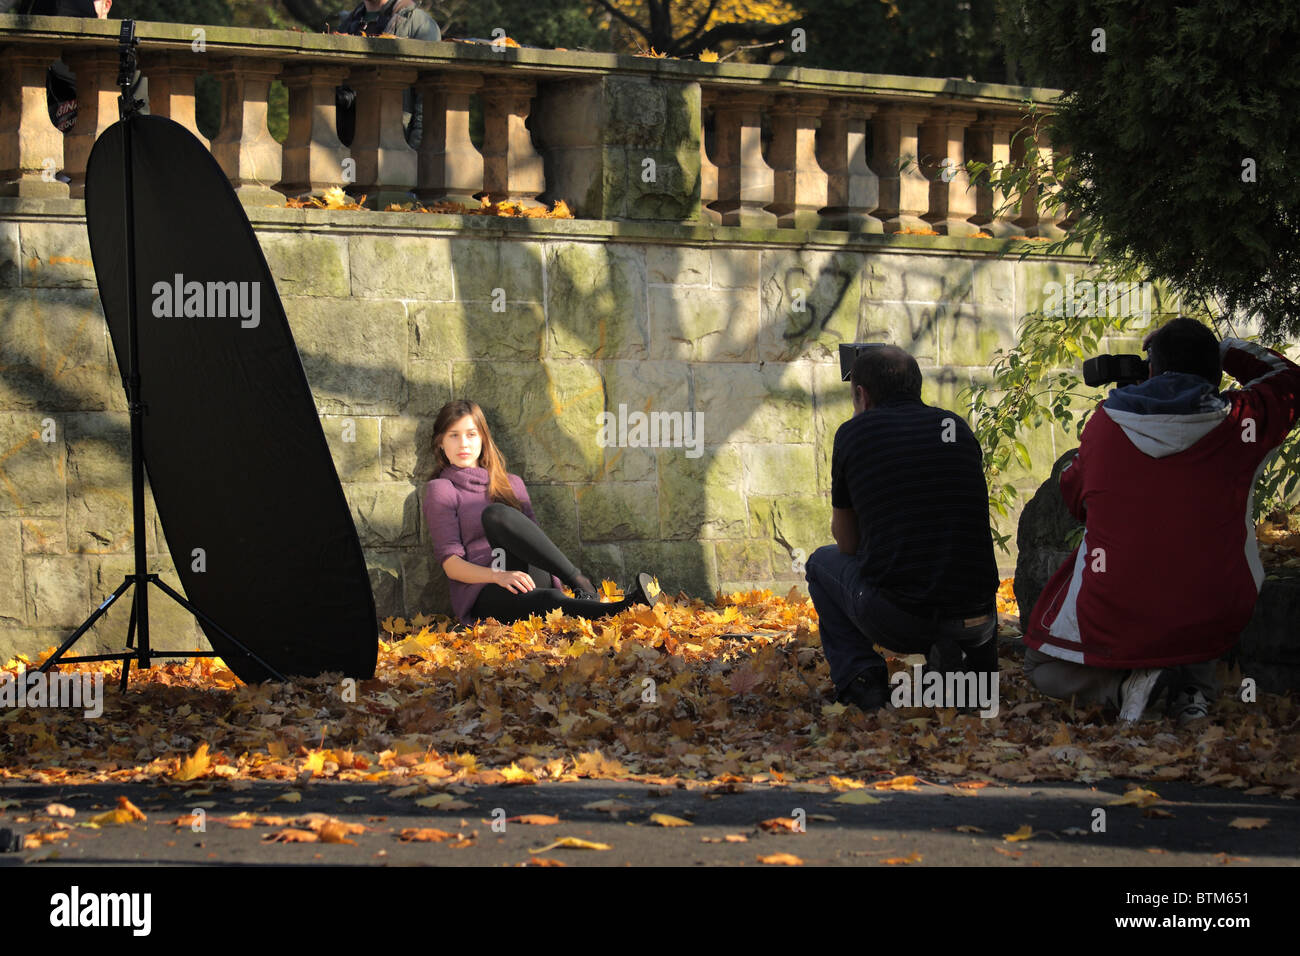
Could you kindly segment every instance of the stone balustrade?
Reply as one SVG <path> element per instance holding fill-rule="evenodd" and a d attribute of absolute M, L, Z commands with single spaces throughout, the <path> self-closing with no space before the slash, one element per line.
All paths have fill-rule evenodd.
<path fill-rule="evenodd" d="M 246 205 L 266 205 L 340 185 L 377 206 L 396 200 L 475 202 L 478 196 L 536 206 L 563 199 L 578 218 L 712 223 L 716 225 L 841 230 L 864 233 L 933 232 L 953 236 L 1062 235 L 1063 212 L 1045 213 L 1035 192 L 1001 213 L 989 187 L 972 186 L 964 164 L 1013 160 L 1030 103 L 1047 110 L 1057 91 L 959 81 L 507 47 L 302 33 L 139 22 L 139 64 L 148 81 L 150 112 L 178 121 L 204 140 L 195 121 L 195 77 L 207 72 L 223 84 L 221 122 L 208 147 Z M 90 146 L 116 118 L 118 21 L 0 15 L 0 192 L 24 197 L 81 198 Z M 45 68 L 60 54 L 77 74 L 79 120 L 66 137 L 53 128 L 46 111 Z M 356 90 L 356 132 L 349 148 L 336 135 L 334 89 L 344 83 Z M 267 127 L 270 87 L 277 79 L 289 90 L 289 129 L 282 144 Z M 411 87 L 421 94 L 423 135 L 414 149 L 403 136 L 403 95 Z M 482 145 L 471 140 L 470 117 L 474 96 L 483 110 Z"/>

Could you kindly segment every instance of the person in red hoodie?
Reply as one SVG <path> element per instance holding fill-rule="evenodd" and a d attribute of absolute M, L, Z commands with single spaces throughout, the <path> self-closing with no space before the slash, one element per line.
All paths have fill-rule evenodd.
<path fill-rule="evenodd" d="M 1176 318 L 1146 337 L 1151 376 L 1144 382 L 1112 390 L 1085 426 L 1077 455 L 1060 475 L 1063 502 L 1086 529 L 1082 541 L 1046 585 L 1032 611 L 1026 636 L 1025 675 L 1049 697 L 1103 703 L 1131 723 L 1161 697 L 1181 726 L 1206 715 L 1217 689 L 1214 662 L 1234 644 L 1250 619 L 1264 577 L 1252 517 L 1254 488 L 1261 468 L 1300 418 L 1300 367 L 1275 351 L 1231 337 L 1219 342 L 1211 330 L 1191 318 Z M 1245 385 L 1243 389 L 1218 393 L 1223 370 Z"/>

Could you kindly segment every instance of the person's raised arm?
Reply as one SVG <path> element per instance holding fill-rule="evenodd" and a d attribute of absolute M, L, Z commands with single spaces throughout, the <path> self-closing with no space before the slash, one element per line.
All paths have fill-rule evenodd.
<path fill-rule="evenodd" d="M 1237 338 L 1225 338 L 1219 347 L 1224 370 L 1242 384 L 1245 399 L 1241 412 L 1244 422 L 1246 418 L 1254 418 L 1253 440 L 1261 450 L 1271 449 L 1282 442 L 1300 417 L 1300 366 L 1273 350 Z"/>

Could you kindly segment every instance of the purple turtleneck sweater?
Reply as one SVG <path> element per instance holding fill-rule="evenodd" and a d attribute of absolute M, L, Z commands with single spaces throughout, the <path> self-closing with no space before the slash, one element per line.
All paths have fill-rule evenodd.
<path fill-rule="evenodd" d="M 443 469 L 437 477 L 427 483 L 424 500 L 424 511 L 436 560 L 439 566 L 450 556 L 456 555 L 473 564 L 490 568 L 492 553 L 482 525 L 482 513 L 491 502 L 488 493 L 489 472 L 483 467 L 458 467 L 454 465 Z M 471 584 L 449 579 L 453 614 L 464 624 L 473 624 L 468 614 L 485 584 Z M 536 520 L 527 490 L 521 478 L 514 474 L 508 474 L 508 479 L 525 515 L 536 524 Z M 554 588 L 563 587 L 562 583 L 553 575 Z M 543 581 L 536 581 L 538 587 L 548 586 Z"/>

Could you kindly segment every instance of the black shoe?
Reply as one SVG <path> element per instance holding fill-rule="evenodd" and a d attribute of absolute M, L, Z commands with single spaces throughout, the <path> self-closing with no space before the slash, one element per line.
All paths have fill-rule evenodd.
<path fill-rule="evenodd" d="M 963 651 L 956 641 L 949 638 L 941 638 L 932 645 L 927 655 L 927 664 L 929 669 L 942 675 L 952 672 L 957 672 L 963 670 L 964 656 Z"/>
<path fill-rule="evenodd" d="M 574 595 L 576 599 L 594 601 L 599 600 L 599 593 L 596 589 L 592 581 L 585 575 L 579 574 L 576 579 L 577 586 L 574 589 Z"/>
<path fill-rule="evenodd" d="M 852 703 L 867 714 L 885 707 L 889 697 L 887 669 L 872 667 L 857 677 L 845 688 L 837 694 L 837 700 L 842 703 Z"/>
<path fill-rule="evenodd" d="M 647 572 L 642 572 L 637 575 L 635 585 L 628 597 L 633 604 L 642 603 L 652 607 L 665 598 L 664 592 L 660 589 L 654 576 Z"/>

